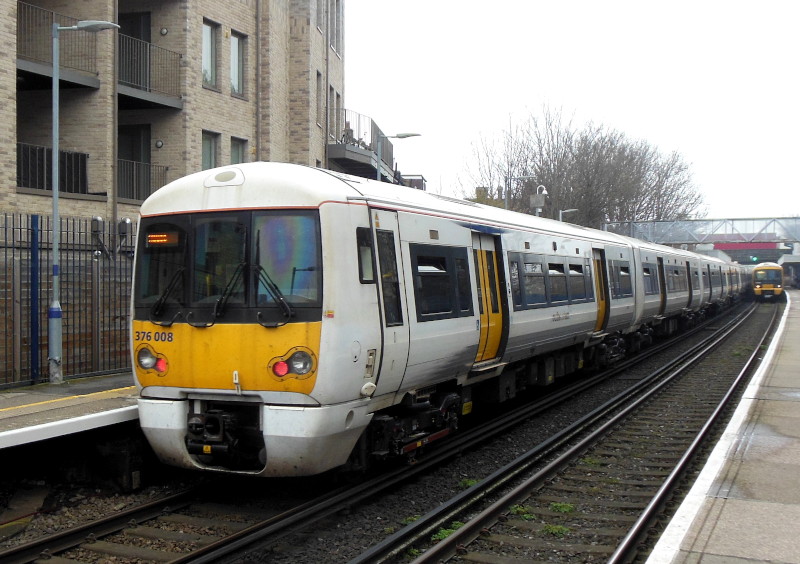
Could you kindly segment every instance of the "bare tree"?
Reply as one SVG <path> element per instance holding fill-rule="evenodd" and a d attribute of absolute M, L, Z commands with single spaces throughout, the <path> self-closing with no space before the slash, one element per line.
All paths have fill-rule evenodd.
<path fill-rule="evenodd" d="M 577 131 L 570 119 L 565 119 L 561 112 L 545 108 L 540 116 L 531 115 L 525 123 L 515 126 L 511 124 L 498 141 L 483 139 L 475 149 L 475 158 L 469 172 L 474 185 L 485 187 L 473 197 L 483 202 L 532 214 L 530 199 L 540 184 L 546 187 L 549 196 L 542 215 L 557 219 L 560 210 L 577 209 L 570 217 L 571 222 L 599 228 L 604 222 L 684 219 L 698 213 L 703 201 L 692 180 L 690 167 L 678 153 L 663 155 L 645 140 L 630 140 L 623 133 L 590 123 Z"/>

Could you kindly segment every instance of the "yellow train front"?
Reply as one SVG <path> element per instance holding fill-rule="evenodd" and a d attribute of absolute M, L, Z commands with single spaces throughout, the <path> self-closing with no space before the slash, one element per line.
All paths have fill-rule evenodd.
<path fill-rule="evenodd" d="M 348 221 L 370 224 L 365 205 L 348 205 L 345 183 L 311 168 L 272 165 L 267 172 L 255 164 L 192 174 L 159 190 L 141 206 L 132 303 L 131 341 L 135 379 L 140 390 L 139 408 L 141 427 L 160 460 L 173 465 L 267 476 L 309 475 L 343 464 L 372 416 L 366 410 L 374 365 L 368 348 L 381 330 L 360 312 L 359 300 L 375 301 L 374 292 L 360 296 L 358 281 L 340 279 L 358 272 L 355 256 L 323 249 L 323 223 L 326 227 L 325 239 L 356 248 L 355 229 L 344 229 Z M 323 321 L 352 327 L 323 343 Z M 347 305 L 338 309 L 324 309 L 323 286 L 328 285 L 327 303 Z M 320 369 L 320 358 L 326 358 L 324 371 Z M 344 295 L 336 288 L 353 288 Z"/>
<path fill-rule="evenodd" d="M 776 263 L 766 262 L 754 266 L 752 278 L 753 290 L 756 300 L 784 299 L 784 285 L 783 270 L 782 266 Z"/>

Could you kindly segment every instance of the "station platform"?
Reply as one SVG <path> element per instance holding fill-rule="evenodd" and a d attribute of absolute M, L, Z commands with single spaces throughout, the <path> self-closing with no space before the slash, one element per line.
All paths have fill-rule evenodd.
<path fill-rule="evenodd" d="M 68 380 L 62 384 L 52 384 L 46 383 L 24 388 L 17 388 L 0 391 L 0 449 L 26 444 L 132 420 L 138 419 L 137 394 L 132 374 L 127 372 L 94 377 Z"/>
<path fill-rule="evenodd" d="M 704 563 L 709 564 L 759 562 L 800 563 L 800 430 L 800 291 L 790 289 L 788 301 L 778 332 L 766 352 L 761 366 L 752 379 L 720 442 L 716 445 L 700 475 L 647 560 L 648 564 Z"/>

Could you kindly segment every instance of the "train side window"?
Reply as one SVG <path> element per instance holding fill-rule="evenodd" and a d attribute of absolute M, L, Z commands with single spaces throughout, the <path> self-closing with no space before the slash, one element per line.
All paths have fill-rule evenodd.
<path fill-rule="evenodd" d="M 524 262 L 525 278 L 525 299 L 526 305 L 539 305 L 547 303 L 547 296 L 545 280 L 542 263 L 536 262 L 537 263 Z"/>
<path fill-rule="evenodd" d="M 435 256 L 418 256 L 416 263 L 416 288 L 420 297 L 418 306 L 422 315 L 448 313 L 452 311 L 451 293 L 448 287 L 449 279 L 445 257 Z"/>
<path fill-rule="evenodd" d="M 384 313 L 386 326 L 394 326 L 403 325 L 403 319 L 400 295 L 396 253 L 394 237 L 394 231 L 376 230 L 376 234 L 383 300 L 384 304 Z"/>
<path fill-rule="evenodd" d="M 583 265 L 573 264 L 569 264 L 569 289 L 570 299 L 572 302 L 583 301 L 587 298 L 586 291 L 586 277 L 584 276 Z"/>
<path fill-rule="evenodd" d="M 594 301 L 594 294 L 593 271 L 591 260 L 587 260 L 584 265 L 584 269 L 586 286 L 586 295 L 587 301 Z"/>
<path fill-rule="evenodd" d="M 628 261 L 611 261 L 611 293 L 613 298 L 617 299 L 632 296 L 632 284 L 630 272 L 630 267 Z"/>
<path fill-rule="evenodd" d="M 567 285 L 567 281 L 563 264 L 555 263 L 548 263 L 548 279 L 550 284 L 551 296 L 551 302 L 560 302 L 568 300 Z"/>
<path fill-rule="evenodd" d="M 489 294 L 492 313 L 499 313 L 499 303 L 497 291 L 497 276 L 495 270 L 495 257 L 493 251 L 487 251 L 486 254 L 488 278 L 489 278 Z"/>
<path fill-rule="evenodd" d="M 375 284 L 375 279 L 373 253 L 373 244 L 370 229 L 362 227 L 357 229 L 358 267 L 359 265 L 359 279 L 362 284 Z"/>
<path fill-rule="evenodd" d="M 522 296 L 520 280 L 519 263 L 516 259 L 509 262 L 510 278 L 513 302 L 515 309 L 521 309 L 522 305 Z"/>
<path fill-rule="evenodd" d="M 483 283 L 482 278 L 480 272 L 479 255 L 477 250 L 473 250 L 473 255 L 474 265 L 476 276 L 476 285 L 479 309 L 479 314 L 482 315 L 484 314 L 483 298 Z"/>
<path fill-rule="evenodd" d="M 468 258 L 467 249 L 432 245 L 410 244 L 410 249 L 414 283 L 414 292 L 417 310 L 417 320 L 422 322 L 473 315 L 471 288 L 468 270 Z"/>
<path fill-rule="evenodd" d="M 644 290 L 646 295 L 653 295 L 659 293 L 659 289 L 657 271 L 657 267 L 650 263 L 643 265 L 643 270 Z"/>
<path fill-rule="evenodd" d="M 463 313 L 471 311 L 471 290 L 468 265 L 467 259 L 463 258 L 455 258 L 457 288 L 458 286 L 459 310 Z"/>
<path fill-rule="evenodd" d="M 699 271 L 695 269 L 692 273 L 692 287 L 694 290 L 698 290 L 700 288 Z"/>
<path fill-rule="evenodd" d="M 678 267 L 675 271 L 675 275 L 676 279 L 675 282 L 677 290 L 683 292 L 688 291 L 688 287 L 687 272 L 685 267 Z"/>
<path fill-rule="evenodd" d="M 632 284 L 629 265 L 626 263 L 619 267 L 620 288 L 622 296 L 625 297 L 632 296 Z"/>

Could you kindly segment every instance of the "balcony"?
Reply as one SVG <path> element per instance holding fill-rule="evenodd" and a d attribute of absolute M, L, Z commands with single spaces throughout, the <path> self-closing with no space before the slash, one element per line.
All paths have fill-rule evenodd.
<path fill-rule="evenodd" d="M 146 163 L 119 159 L 118 164 L 118 198 L 141 201 L 145 199 L 153 192 L 167 183 L 167 175 L 168 167 Z"/>
<path fill-rule="evenodd" d="M 118 91 L 120 99 L 120 109 L 134 109 L 160 107 L 167 107 L 182 109 L 183 105 L 180 92 L 180 62 L 183 55 L 135 38 L 119 34 L 119 78 Z"/>
<path fill-rule="evenodd" d="M 19 89 L 26 90 L 50 88 L 52 77 L 52 24 L 57 23 L 61 26 L 73 26 L 77 24 L 77 19 L 21 2 L 19 2 L 17 20 L 17 64 Z M 85 32 L 76 32 L 63 35 L 60 39 L 60 76 L 62 81 L 75 85 L 98 88 L 100 84 L 97 74 L 96 46 L 97 42 L 96 34 Z"/>
<path fill-rule="evenodd" d="M 331 121 L 330 127 L 331 135 L 328 146 L 328 158 L 346 173 L 373 179 L 377 178 L 377 142 L 381 143 L 381 159 L 380 170 L 382 179 L 391 179 L 395 182 L 399 182 L 401 178 L 400 173 L 394 168 L 393 145 L 372 119 L 350 110 L 344 110 Z"/>
<path fill-rule="evenodd" d="M 17 143 L 17 187 L 39 190 L 52 190 L 52 148 L 22 143 Z M 65 151 L 59 151 L 59 193 L 72 194 L 88 194 L 88 180 L 87 171 L 89 155 L 84 153 Z"/>

